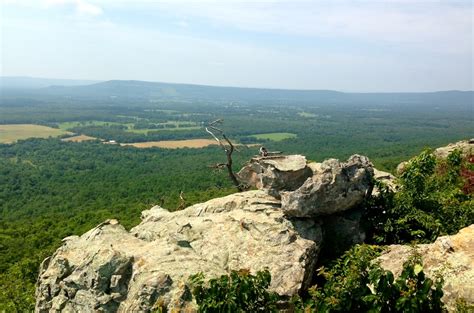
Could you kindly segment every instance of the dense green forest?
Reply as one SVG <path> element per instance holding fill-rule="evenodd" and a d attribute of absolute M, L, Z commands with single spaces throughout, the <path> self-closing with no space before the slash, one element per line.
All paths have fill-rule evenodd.
<path fill-rule="evenodd" d="M 262 143 L 270 150 L 304 154 L 309 160 L 319 161 L 331 157 L 343 159 L 355 153 L 367 155 L 379 169 L 393 171 L 398 163 L 418 154 L 426 146 L 436 147 L 472 136 L 474 129 L 472 121 L 472 104 L 463 96 L 440 100 L 429 94 L 422 104 L 413 101 L 423 96 L 419 94 L 404 98 L 404 102 L 397 102 L 397 97 L 380 96 L 380 103 L 375 102 L 376 96 L 360 96 L 352 102 L 346 95 L 337 103 L 331 103 L 331 93 L 326 94 L 327 105 L 302 93 L 293 101 L 283 94 L 271 101 L 265 93 L 258 97 L 243 96 L 237 101 L 216 95 L 210 100 L 199 98 L 160 99 L 154 96 L 146 97 L 71 96 L 48 94 L 10 92 L 2 95 L 0 105 L 0 124 L 36 124 L 59 128 L 63 127 L 76 133 L 124 143 L 174 139 L 209 138 L 202 126 L 218 118 L 224 118 L 223 128 L 231 139 L 243 143 Z M 81 142 L 64 142 L 57 138 L 24 140 L 11 144 L 0 144 L 0 311 L 31 311 L 34 301 L 34 284 L 40 262 L 60 245 L 62 238 L 74 234 L 80 234 L 108 218 L 117 218 L 127 229 L 138 223 L 141 211 L 157 203 L 172 211 L 181 205 L 179 195 L 182 190 L 187 205 L 235 192 L 225 173 L 213 170 L 210 166 L 226 160 L 222 150 L 215 146 L 199 149 L 165 149 L 155 148 L 141 149 L 116 145 L 106 145 L 99 141 Z M 234 156 L 236 170 L 258 151 L 258 147 L 239 146 Z M 280 141 L 259 139 L 254 135 L 264 133 L 295 133 L 297 137 Z M 386 203 L 390 202 L 395 213 L 404 210 L 386 197 Z M 383 229 L 377 229 L 379 236 L 387 235 Z M 172 127 L 159 126 L 164 124 L 180 126 Z"/>

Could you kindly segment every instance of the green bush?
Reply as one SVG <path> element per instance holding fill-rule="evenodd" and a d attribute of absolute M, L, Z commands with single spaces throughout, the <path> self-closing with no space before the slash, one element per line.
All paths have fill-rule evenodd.
<path fill-rule="evenodd" d="M 444 306 L 440 299 L 443 295 L 442 288 L 442 280 L 438 279 L 434 282 L 423 274 L 421 259 L 415 255 L 404 264 L 402 274 L 396 279 L 392 273 L 381 268 L 373 259 L 378 255 L 380 248 L 366 245 L 358 245 L 347 252 L 329 269 L 322 268 L 319 274 L 327 281 L 320 287 L 316 285 L 310 289 L 311 299 L 303 306 L 299 306 L 298 310 L 308 312 L 445 312 Z"/>
<path fill-rule="evenodd" d="M 381 191 L 380 195 L 370 201 L 367 211 L 372 240 L 377 243 L 389 244 L 396 243 L 423 242 L 433 242 L 439 235 L 452 234 L 462 228 L 474 223 L 474 202 L 472 194 L 464 192 L 466 180 L 461 174 L 464 169 L 469 166 L 467 160 L 462 158 L 460 151 L 453 151 L 446 160 L 436 159 L 430 150 L 426 150 L 410 161 L 398 180 L 400 190 L 395 194 L 380 184 L 376 183 Z"/>
<path fill-rule="evenodd" d="M 190 283 L 192 288 L 192 292 L 199 307 L 199 312 L 272 312 L 276 311 L 276 303 L 278 299 L 278 295 L 267 290 L 271 281 L 271 276 L 268 270 L 258 271 L 256 275 L 252 275 L 246 270 L 232 271 L 230 275 L 222 275 L 220 278 L 212 279 L 206 283 L 204 274 L 199 273 L 190 277 Z"/>

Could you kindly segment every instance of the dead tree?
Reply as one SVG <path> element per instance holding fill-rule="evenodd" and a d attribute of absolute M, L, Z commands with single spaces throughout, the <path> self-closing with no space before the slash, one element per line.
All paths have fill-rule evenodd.
<path fill-rule="evenodd" d="M 230 141 L 222 130 L 216 127 L 216 125 L 222 123 L 221 118 L 210 123 L 205 129 L 217 142 L 221 148 L 225 151 L 227 159 L 227 163 L 220 163 L 215 165 L 214 168 L 221 168 L 226 167 L 228 172 L 229 177 L 235 186 L 238 190 L 240 192 L 244 190 L 241 184 L 233 171 L 232 166 L 233 162 L 232 157 L 233 151 L 234 153 L 235 148 L 231 141 Z M 223 143 L 221 139 L 217 136 L 221 136 L 226 143 Z M 217 133 L 218 135 L 214 134 Z"/>
<path fill-rule="evenodd" d="M 186 200 L 185 200 L 183 191 L 180 191 L 179 198 L 180 198 L 180 202 L 176 210 L 179 211 L 179 210 L 183 210 L 186 206 Z"/>

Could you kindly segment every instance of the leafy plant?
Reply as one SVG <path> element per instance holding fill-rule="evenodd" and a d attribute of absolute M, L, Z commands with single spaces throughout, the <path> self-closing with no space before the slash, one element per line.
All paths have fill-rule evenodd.
<path fill-rule="evenodd" d="M 398 180 L 401 189 L 396 193 L 379 185 L 381 192 L 379 196 L 371 200 L 368 205 L 367 214 L 371 231 L 371 237 L 374 242 L 387 244 L 396 243 L 421 242 L 430 242 L 436 239 L 439 235 L 455 233 L 460 229 L 474 223 L 474 201 L 472 195 L 465 192 L 466 179 L 462 174 L 466 169 L 466 159 L 462 157 L 460 151 L 453 151 L 446 160 L 438 159 L 428 150 L 426 150 L 411 160 Z"/>
<path fill-rule="evenodd" d="M 276 311 L 276 303 L 278 299 L 278 294 L 267 291 L 271 281 L 271 276 L 268 270 L 256 272 L 256 275 L 252 275 L 248 270 L 233 271 L 228 275 L 223 275 L 219 278 L 211 279 L 205 283 L 205 276 L 201 272 L 190 277 L 190 284 L 192 288 L 192 292 L 199 307 L 199 312 L 271 312 Z"/>
<path fill-rule="evenodd" d="M 364 302 L 359 301 L 365 296 L 371 293 L 367 285 L 369 282 L 369 271 L 373 259 L 378 256 L 381 250 L 379 247 L 366 245 L 356 245 L 333 263 L 328 268 L 324 267 L 320 268 L 318 275 L 323 281 L 318 285 L 313 286 L 309 291 L 312 300 L 306 305 L 306 309 L 310 309 L 317 312 L 344 311 L 348 312 L 351 311 L 363 311 L 367 308 Z"/>
<path fill-rule="evenodd" d="M 421 258 L 415 254 L 404 265 L 401 275 L 395 280 L 393 273 L 382 268 L 373 259 L 379 254 L 380 248 L 366 245 L 358 245 L 350 250 L 342 257 L 336 261 L 330 269 L 321 269 L 319 273 L 326 281 L 321 287 L 316 285 L 310 289 L 311 299 L 303 306 L 299 306 L 298 310 L 308 312 L 445 312 L 444 306 L 441 300 L 443 293 L 441 289 L 442 285 L 442 279 L 438 279 L 434 282 L 423 274 Z"/>
<path fill-rule="evenodd" d="M 372 294 L 366 296 L 362 299 L 370 308 L 369 312 L 446 312 L 441 299 L 443 295 L 442 287 L 443 281 L 440 277 L 434 281 L 426 277 L 423 271 L 422 260 L 416 254 L 404 263 L 401 275 L 395 280 L 392 272 L 383 270 L 380 266 L 374 266 L 369 273 L 370 285 L 368 285 Z"/>

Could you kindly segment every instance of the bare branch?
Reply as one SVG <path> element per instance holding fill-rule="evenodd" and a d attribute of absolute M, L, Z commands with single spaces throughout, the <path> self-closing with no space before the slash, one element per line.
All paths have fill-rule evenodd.
<path fill-rule="evenodd" d="M 206 132 L 210 134 L 218 143 L 223 150 L 225 151 L 227 159 L 227 163 L 224 164 L 227 168 L 229 176 L 233 183 L 239 191 L 244 191 L 241 184 L 233 171 L 232 166 L 233 162 L 232 157 L 232 153 L 234 152 L 235 148 L 232 142 L 228 138 L 223 131 L 214 125 L 222 123 L 222 119 L 219 119 L 212 122 L 205 128 Z M 227 146 L 215 135 L 215 132 L 218 132 L 226 142 Z M 217 164 L 214 168 L 221 168 L 223 164 Z"/>
<path fill-rule="evenodd" d="M 207 133 L 208 132 L 219 144 L 221 144 L 220 140 L 214 135 L 214 133 L 209 130 L 207 126 L 205 129 Z"/>

